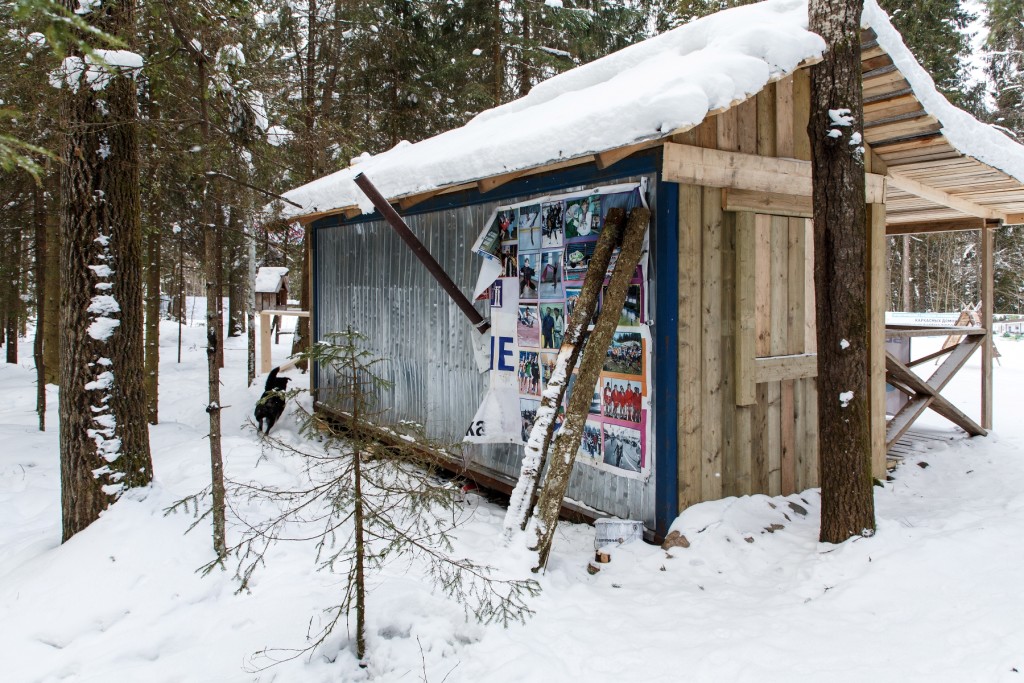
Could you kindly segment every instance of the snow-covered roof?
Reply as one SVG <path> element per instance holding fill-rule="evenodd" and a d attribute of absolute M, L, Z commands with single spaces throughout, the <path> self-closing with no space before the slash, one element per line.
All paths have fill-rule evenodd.
<path fill-rule="evenodd" d="M 285 267 L 267 267 L 259 267 L 256 275 L 255 288 L 255 293 L 276 293 L 280 290 L 285 278 L 289 272 L 289 268 Z"/>
<path fill-rule="evenodd" d="M 735 105 L 796 70 L 802 64 L 820 59 L 825 46 L 822 38 L 808 31 L 807 0 L 769 0 L 761 3 L 728 9 L 692 22 L 542 82 L 522 98 L 479 114 L 464 126 L 414 144 L 404 142 L 383 153 L 354 159 L 352 166 L 288 192 L 284 196 L 303 207 L 282 206 L 285 218 L 328 213 L 355 206 L 366 214 L 374 209 L 352 180 L 363 172 L 386 198 L 394 199 L 573 159 L 660 138 L 697 126 L 710 113 Z M 875 0 L 865 0 L 864 27 L 876 30 L 879 44 L 890 54 L 927 110 L 941 122 L 943 133 L 961 151 L 1024 181 L 1024 149 L 996 130 L 956 108 L 936 91 L 933 81 L 914 59 Z"/>
<path fill-rule="evenodd" d="M 933 80 L 926 70 L 917 62 L 886 14 L 874 0 L 865 0 L 862 22 L 863 26 L 874 30 L 879 44 L 888 54 L 897 68 L 910 85 L 924 109 L 941 123 L 941 132 L 957 150 L 1004 172 L 1024 183 L 1024 146 L 1018 144 L 997 129 L 976 119 L 970 114 L 952 105 L 936 88 Z"/>

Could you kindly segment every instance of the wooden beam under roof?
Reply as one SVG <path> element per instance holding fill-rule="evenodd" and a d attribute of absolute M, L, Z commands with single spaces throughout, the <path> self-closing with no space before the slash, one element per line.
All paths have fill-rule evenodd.
<path fill-rule="evenodd" d="M 964 218 L 940 220 L 922 221 L 899 223 L 888 223 L 885 230 L 888 236 L 972 230 L 979 230 L 983 228 L 994 228 L 999 226 L 999 221 L 989 221 L 975 217 L 964 217 Z"/>
<path fill-rule="evenodd" d="M 663 177 L 666 181 L 703 186 L 707 188 L 727 188 L 731 190 L 745 190 L 776 195 L 812 196 L 811 165 L 809 161 L 780 157 L 768 157 L 737 152 L 717 150 L 674 143 L 665 143 L 663 149 Z M 867 172 L 865 179 L 865 193 L 867 203 L 884 203 L 885 189 L 885 177 Z"/>
<path fill-rule="evenodd" d="M 902 190 L 936 203 L 956 210 L 971 216 L 988 219 L 1004 219 L 1004 214 L 998 211 L 958 197 L 949 193 L 924 184 L 900 173 L 890 168 L 887 176 L 890 184 Z"/>
<path fill-rule="evenodd" d="M 489 192 L 501 186 L 526 174 L 528 170 L 521 170 L 489 177 L 477 181 L 477 187 L 481 194 Z"/>

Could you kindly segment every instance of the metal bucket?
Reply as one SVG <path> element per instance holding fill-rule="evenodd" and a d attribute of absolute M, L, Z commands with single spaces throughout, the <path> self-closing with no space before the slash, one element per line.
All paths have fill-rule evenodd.
<path fill-rule="evenodd" d="M 595 519 L 595 550 L 599 550 L 604 546 L 628 543 L 637 540 L 642 540 L 644 527 L 642 522 L 633 520 L 624 520 L 612 518 Z"/>

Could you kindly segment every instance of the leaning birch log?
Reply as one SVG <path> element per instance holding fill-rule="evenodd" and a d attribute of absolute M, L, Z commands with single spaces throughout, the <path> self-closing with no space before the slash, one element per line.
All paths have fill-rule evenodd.
<path fill-rule="evenodd" d="M 564 398 L 567 386 L 567 379 L 575 368 L 589 324 L 596 310 L 604 279 L 614 250 L 621 242 L 625 214 L 622 208 L 609 209 L 589 263 L 581 291 L 565 331 L 564 339 L 556 359 L 555 368 L 545 390 L 526 445 L 518 482 L 510 497 L 509 507 L 504 520 L 504 533 L 507 541 L 525 527 L 529 512 L 535 503 L 535 494 L 554 432 L 556 413 Z"/>
<path fill-rule="evenodd" d="M 624 304 L 628 288 L 640 259 L 651 212 L 642 206 L 631 210 L 626 226 L 621 249 L 605 295 L 603 307 L 594 328 L 587 341 L 573 393 L 570 398 L 562 428 L 555 437 L 551 446 L 550 464 L 539 497 L 531 526 L 536 536 L 537 565 L 533 571 L 540 571 L 547 563 L 561 506 L 568 487 L 570 476 L 582 436 L 592 397 Z"/>

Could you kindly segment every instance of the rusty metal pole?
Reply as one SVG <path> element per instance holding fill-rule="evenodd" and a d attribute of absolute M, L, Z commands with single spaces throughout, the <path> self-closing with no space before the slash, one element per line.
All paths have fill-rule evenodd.
<path fill-rule="evenodd" d="M 410 229 L 402 218 L 366 177 L 363 173 L 354 178 L 355 183 L 408 246 L 416 257 L 420 260 L 449 296 L 471 322 L 476 330 L 482 334 L 489 329 L 490 323 L 475 309 L 470 301 L 457 286 Z"/>

